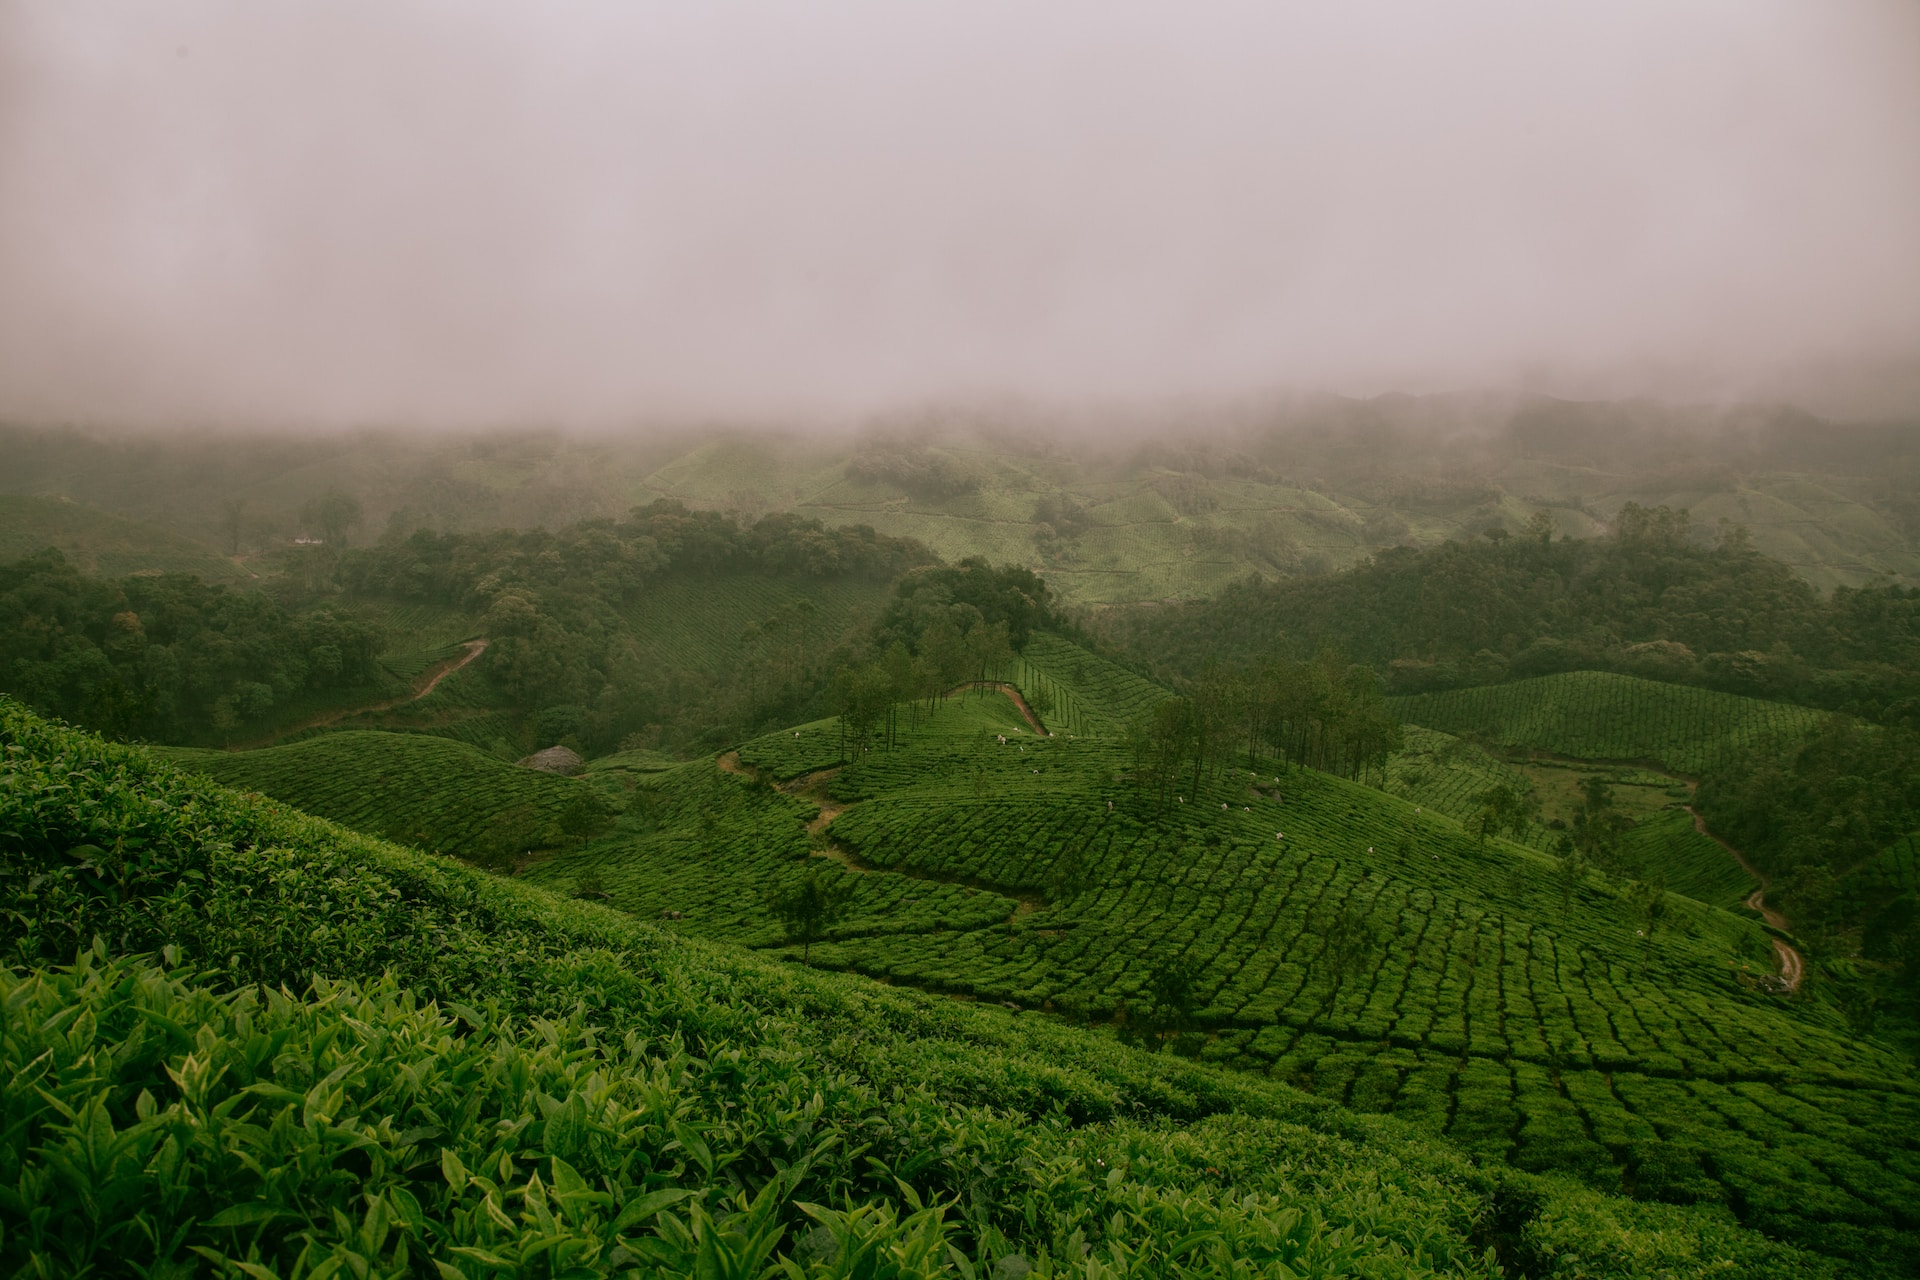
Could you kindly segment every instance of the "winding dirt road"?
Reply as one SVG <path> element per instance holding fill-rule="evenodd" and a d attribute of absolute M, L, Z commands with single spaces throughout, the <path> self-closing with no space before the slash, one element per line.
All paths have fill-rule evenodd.
<path fill-rule="evenodd" d="M 490 641 L 484 638 L 463 642 L 466 652 L 460 657 L 447 660 L 430 669 L 431 674 L 408 695 L 375 703 L 332 711 L 296 725 L 280 729 L 269 736 L 232 749 L 251 749 L 269 744 L 307 729 L 330 725 L 352 716 L 382 711 L 426 698 L 447 677 L 469 665 L 486 651 Z"/>
<path fill-rule="evenodd" d="M 1743 905 L 1759 914 L 1768 925 L 1783 932 L 1790 932 L 1790 924 L 1783 914 L 1765 904 L 1764 896 L 1769 880 L 1736 847 L 1709 830 L 1703 818 L 1689 806 L 1688 810 L 1696 831 L 1715 841 L 1735 859 L 1747 874 L 1758 882 L 1758 886 L 1744 901 Z M 1779 965 L 1781 979 L 1788 993 L 1797 992 L 1804 978 L 1804 959 L 1797 949 L 1778 937 L 1771 937 Z"/>
<path fill-rule="evenodd" d="M 973 681 L 958 686 L 945 695 L 950 698 L 969 689 L 983 689 L 1001 692 L 1010 699 L 1035 732 L 1041 736 L 1051 736 L 1037 714 L 1033 711 L 1017 688 L 1011 683 L 996 681 Z"/>

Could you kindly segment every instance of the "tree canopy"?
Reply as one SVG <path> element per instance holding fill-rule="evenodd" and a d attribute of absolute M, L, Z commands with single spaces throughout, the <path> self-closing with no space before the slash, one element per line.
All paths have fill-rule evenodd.
<path fill-rule="evenodd" d="M 1920 718 L 1920 590 L 1895 586 L 1837 590 L 1824 598 L 1784 564 L 1754 552 L 1739 529 L 1727 529 L 1705 546 L 1683 511 L 1627 505 L 1609 539 L 1556 540 L 1544 526 L 1509 539 L 1450 542 L 1423 551 L 1399 546 L 1339 575 L 1242 582 L 1205 602 L 1106 612 L 1091 624 L 1100 636 L 1164 676 L 1195 675 L 1207 661 L 1249 661 L 1277 652 L 1304 659 L 1329 643 L 1384 672 L 1394 694 L 1466 686 L 1568 670 L 1605 669 L 1854 712 L 1872 719 Z"/>

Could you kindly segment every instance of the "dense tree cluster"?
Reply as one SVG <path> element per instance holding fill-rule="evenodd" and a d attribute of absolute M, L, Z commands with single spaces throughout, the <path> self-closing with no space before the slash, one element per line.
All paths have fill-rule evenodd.
<path fill-rule="evenodd" d="M 1920 733 L 1905 725 L 1877 726 L 1839 717 L 1790 753 L 1745 760 L 1702 781 L 1695 803 L 1714 829 L 1746 852 L 1774 880 L 1768 898 L 1791 909 L 1796 929 L 1813 939 L 1891 965 L 1891 986 L 1876 990 L 1870 984 L 1854 992 L 1857 999 L 1897 1001 L 1908 1015 L 1920 1020 L 1920 872 L 1907 837 L 1920 828 Z"/>
<path fill-rule="evenodd" d="M 1178 793 L 1197 795 L 1202 784 L 1241 752 L 1251 764 L 1259 755 L 1356 779 L 1383 768 L 1390 753 L 1401 745 L 1400 726 L 1388 711 L 1378 678 L 1369 667 L 1349 663 L 1329 648 L 1307 663 L 1276 659 L 1243 668 L 1208 667 L 1193 681 L 1185 682 L 1181 695 L 1158 703 L 1130 725 L 1129 740 L 1136 780 L 1169 803 Z"/>
<path fill-rule="evenodd" d="M 733 571 L 760 571 L 807 577 L 853 576 L 886 580 L 933 557 L 916 541 L 879 535 L 869 526 L 832 527 L 788 513 L 771 514 L 746 527 L 723 512 L 689 510 L 681 503 L 664 500 L 633 509 L 626 520 L 589 519 L 557 531 L 500 529 L 479 533 L 438 533 L 423 529 L 393 543 L 346 554 L 339 563 L 339 584 L 349 591 L 440 603 L 461 608 L 485 608 L 505 590 L 537 590 L 553 598 L 592 598 L 610 606 L 635 599 L 655 577 L 671 574 L 709 575 Z"/>
<path fill-rule="evenodd" d="M 173 741 L 219 739 L 236 730 L 271 724 L 284 706 L 312 695 L 356 690 L 378 685 L 378 633 L 358 620 L 326 608 L 294 614 L 263 593 L 210 585 L 191 575 L 135 576 L 111 580 L 82 575 L 55 549 L 0 567 L 0 687 L 38 710 L 117 734 Z"/>
<path fill-rule="evenodd" d="M 622 612 L 666 579 L 712 580 L 754 572 L 792 578 L 852 577 L 884 581 L 933 558 L 918 542 L 879 535 L 868 526 L 833 528 L 783 512 L 744 527 L 728 514 L 662 501 L 634 509 L 625 521 L 589 520 L 558 530 L 500 530 L 468 534 L 419 531 L 404 539 L 339 557 L 336 582 L 350 596 L 429 602 L 474 613 L 491 644 L 480 671 L 506 705 L 533 713 L 542 741 L 570 739 L 589 749 L 609 749 L 646 726 L 656 724 L 667 739 L 698 733 L 702 724 L 728 726 L 804 715 L 816 702 L 839 655 L 819 649 L 807 604 L 785 606 L 748 627 L 744 665 L 728 689 L 702 688 L 684 672 L 662 670 L 644 661 Z"/>
<path fill-rule="evenodd" d="M 945 619 L 964 635 L 977 622 L 1005 625 L 1013 649 L 1022 650 L 1032 632 L 1059 624 L 1046 583 L 1030 569 L 1016 566 L 995 567 L 982 557 L 967 557 L 955 565 L 928 566 L 906 575 L 896 585 L 894 599 L 876 625 L 875 634 L 881 647 L 898 640 L 917 652 L 920 639 L 936 621 Z"/>
<path fill-rule="evenodd" d="M 872 628 L 867 644 L 871 656 L 842 667 L 833 678 L 829 705 L 841 719 L 842 754 L 862 755 L 878 733 L 885 746 L 897 741 L 900 713 L 933 715 L 941 695 L 966 682 L 983 682 L 994 676 L 1037 629 L 1055 621 L 1045 583 L 1028 569 L 1012 566 L 998 568 L 975 556 L 952 566 L 930 566 L 911 571 L 896 584 L 894 598 Z"/>
<path fill-rule="evenodd" d="M 1920 590 L 1899 587 L 1839 589 L 1824 599 L 1785 565 L 1756 553 L 1739 529 L 1724 530 L 1713 547 L 1702 545 L 1683 511 L 1627 505 L 1609 539 L 1558 540 L 1544 520 L 1519 535 L 1451 542 L 1429 549 L 1395 548 L 1340 576 L 1236 584 L 1214 599 L 1185 605 L 1110 612 L 1097 622 L 1105 639 L 1170 675 L 1196 675 L 1208 660 L 1245 661 L 1278 651 L 1303 658 L 1330 643 L 1385 672 L 1393 693 L 1475 685 L 1566 670 L 1606 669 L 1837 709 L 1876 719 L 1920 719 Z"/>

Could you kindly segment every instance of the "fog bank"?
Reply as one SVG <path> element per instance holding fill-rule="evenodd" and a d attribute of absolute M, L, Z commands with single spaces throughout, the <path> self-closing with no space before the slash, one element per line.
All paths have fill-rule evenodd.
<path fill-rule="evenodd" d="M 773 4 L 0 4 L 0 417 L 142 424 L 618 427 L 715 419 L 835 420 L 954 399 L 1111 403 L 1308 391 L 1358 395 L 1492 386 L 1578 397 L 1787 398 L 1838 416 L 1920 411 L 1920 5 L 1860 3 L 1386 4 Z"/>

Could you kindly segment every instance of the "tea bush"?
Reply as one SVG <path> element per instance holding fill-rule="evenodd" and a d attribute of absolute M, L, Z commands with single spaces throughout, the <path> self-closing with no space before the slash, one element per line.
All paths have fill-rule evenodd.
<path fill-rule="evenodd" d="M 51 725 L 0 703 L 0 895 L 7 970 L 0 982 L 0 1266 L 20 1275 L 413 1276 L 998 1276 L 1066 1274 L 1492 1276 L 1503 1257 L 1537 1275 L 1822 1275 L 1829 1265 L 1738 1228 L 1723 1214 L 1600 1197 L 1563 1181 L 1480 1168 L 1441 1146 L 1246 1075 L 1129 1051 L 1057 1023 L 769 963 L 362 836 L 182 773 L 144 753 Z"/>

